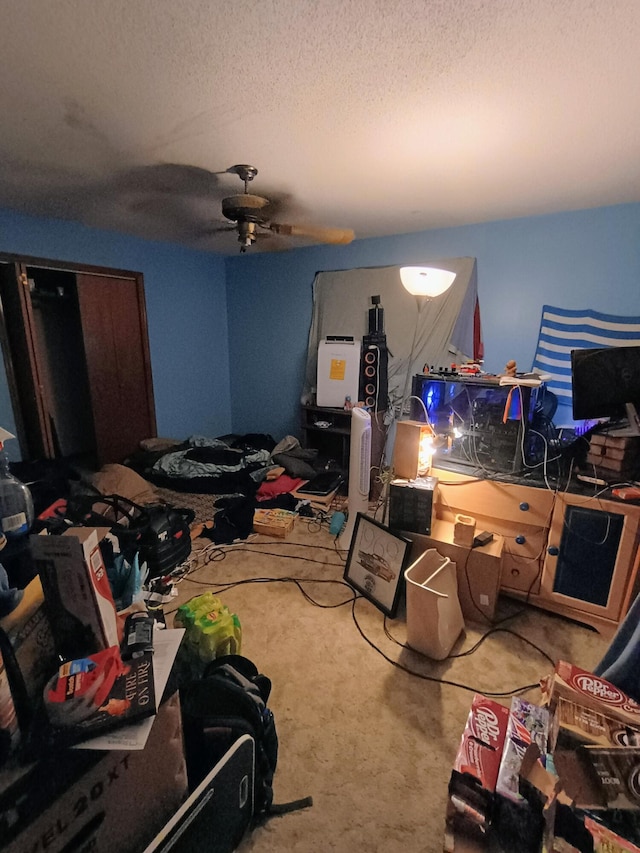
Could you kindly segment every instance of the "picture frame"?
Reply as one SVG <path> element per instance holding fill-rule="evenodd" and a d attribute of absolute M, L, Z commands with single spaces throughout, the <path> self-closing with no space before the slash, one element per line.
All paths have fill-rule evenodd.
<path fill-rule="evenodd" d="M 360 512 L 357 515 L 344 572 L 344 580 L 371 602 L 386 615 L 392 618 L 396 616 L 404 577 L 404 572 L 410 552 L 411 540 L 398 534 L 385 525 Z"/>

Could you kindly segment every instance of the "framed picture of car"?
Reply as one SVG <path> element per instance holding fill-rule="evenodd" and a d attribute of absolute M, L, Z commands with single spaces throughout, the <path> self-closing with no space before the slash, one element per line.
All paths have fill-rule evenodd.
<path fill-rule="evenodd" d="M 344 578 L 355 590 L 359 592 L 389 617 L 395 617 L 402 587 L 404 569 L 408 558 L 411 541 L 393 532 L 386 526 L 362 513 L 358 512 L 345 568 Z"/>

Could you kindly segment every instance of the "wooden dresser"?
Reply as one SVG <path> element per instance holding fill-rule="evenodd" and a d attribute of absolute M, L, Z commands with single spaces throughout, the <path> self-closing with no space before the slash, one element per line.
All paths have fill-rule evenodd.
<path fill-rule="evenodd" d="M 589 625 L 605 634 L 612 634 L 626 613 L 639 588 L 639 562 L 640 504 L 570 492 L 554 492 L 546 488 L 517 482 L 481 479 L 455 471 L 433 468 L 431 474 L 438 479 L 434 510 L 434 518 L 453 522 L 459 513 L 476 518 L 476 529 L 500 534 L 504 540 L 502 574 L 500 589 L 502 593 Z"/>

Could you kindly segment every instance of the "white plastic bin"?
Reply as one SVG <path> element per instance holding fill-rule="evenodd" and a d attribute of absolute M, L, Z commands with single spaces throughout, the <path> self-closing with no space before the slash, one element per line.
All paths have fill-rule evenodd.
<path fill-rule="evenodd" d="M 446 658 L 464 627 L 464 620 L 458 596 L 456 566 L 451 560 L 439 554 L 436 549 L 428 549 L 405 570 L 406 588 L 406 606 L 407 642 L 414 649 L 434 659 L 439 660 Z"/>

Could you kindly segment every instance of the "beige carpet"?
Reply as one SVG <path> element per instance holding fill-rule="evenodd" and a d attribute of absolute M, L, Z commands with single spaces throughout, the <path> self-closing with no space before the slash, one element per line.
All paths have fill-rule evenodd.
<path fill-rule="evenodd" d="M 318 607 L 307 601 L 294 583 L 275 582 L 245 583 L 220 593 L 223 602 L 239 616 L 243 631 L 242 651 L 274 682 L 270 703 L 281 743 L 274 788 L 276 803 L 311 795 L 315 804 L 309 809 L 271 819 L 243 842 L 239 850 L 260 853 L 331 851 L 350 853 L 429 853 L 442 850 L 447 782 L 474 691 L 506 694 L 533 683 L 552 669 L 551 664 L 531 646 L 506 632 L 492 635 L 470 656 L 438 663 L 402 648 L 385 635 L 383 614 L 364 598 L 356 601 L 355 614 L 366 641 L 354 623 L 351 602 L 351 591 L 341 583 L 343 564 L 328 530 L 300 519 L 286 541 L 259 535 L 240 545 L 217 549 L 205 538 L 194 542 L 194 562 L 200 565 L 179 585 L 176 605 L 219 584 L 232 584 L 256 578 L 296 578 Z M 567 659 L 589 670 L 599 661 L 609 642 L 589 629 L 530 607 L 505 624 L 543 649 L 554 660 Z M 453 653 L 470 649 L 489 627 L 468 624 Z M 407 632 L 403 608 L 398 618 L 387 622 L 391 635 L 402 643 Z M 499 617 L 522 610 L 520 603 L 501 598 Z M 531 701 L 540 701 L 537 687 L 523 694 Z M 437 678 L 455 682 L 469 689 L 439 683 Z M 411 675 L 393 663 L 417 673 Z M 509 705 L 510 695 L 499 700 Z"/>

